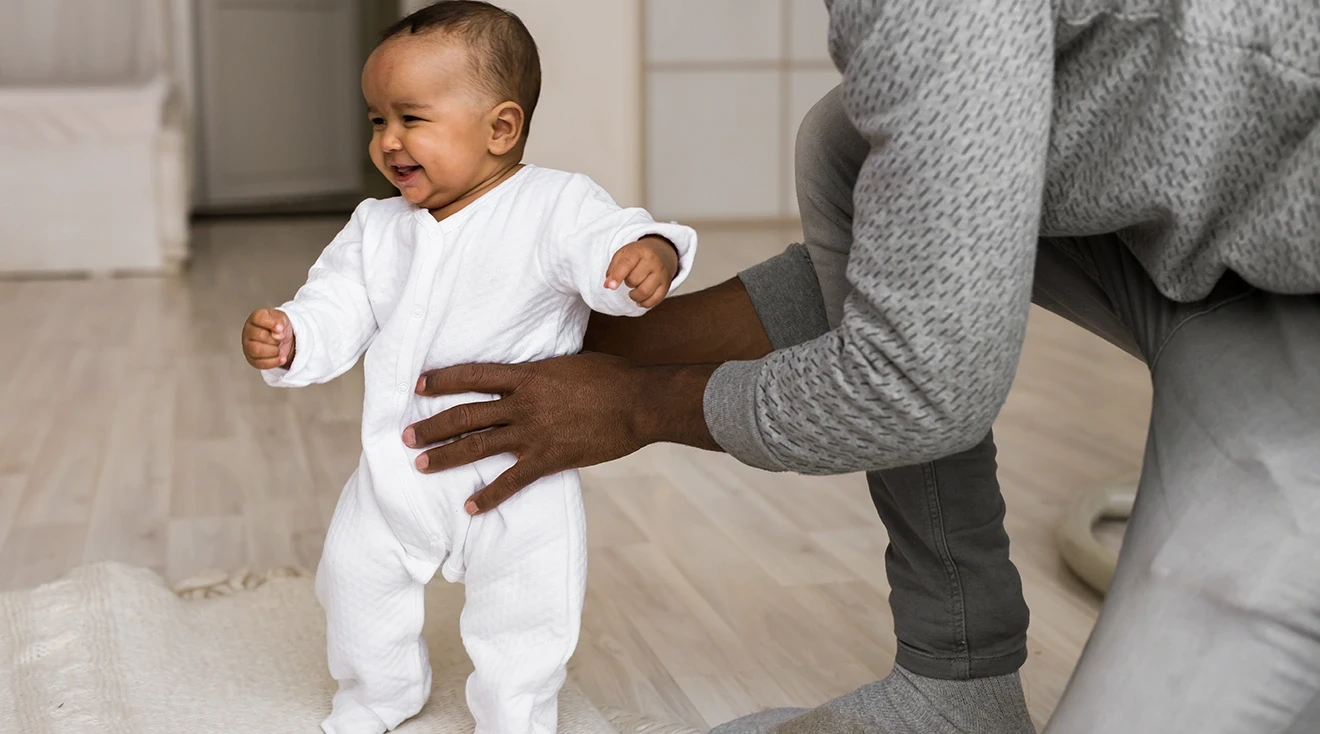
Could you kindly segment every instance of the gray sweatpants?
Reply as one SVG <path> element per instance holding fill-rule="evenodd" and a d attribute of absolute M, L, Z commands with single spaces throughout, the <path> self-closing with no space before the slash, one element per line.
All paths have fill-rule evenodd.
<path fill-rule="evenodd" d="M 1047 731 L 1054 734 L 1136 734 L 1147 732 L 1294 734 L 1320 731 L 1320 296 L 1285 296 L 1260 292 L 1231 275 L 1203 302 L 1184 304 L 1165 298 L 1116 235 L 1040 241 L 1033 301 L 1114 343 L 1150 366 L 1154 389 L 1153 410 L 1137 502 L 1102 614 Z M 919 674 L 941 678 L 983 677 L 1014 671 L 1025 661 L 1028 617 L 1018 573 L 1009 559 L 992 435 L 970 451 L 925 465 L 867 473 L 870 492 L 891 539 L 885 558 L 898 646 L 897 663 Z M 797 246 L 741 275 L 776 349 L 804 341 L 837 324 L 848 289 L 844 271 L 852 238 L 852 188 L 868 147 L 847 122 L 835 90 L 810 111 L 799 133 L 795 171 L 807 251 Z"/>

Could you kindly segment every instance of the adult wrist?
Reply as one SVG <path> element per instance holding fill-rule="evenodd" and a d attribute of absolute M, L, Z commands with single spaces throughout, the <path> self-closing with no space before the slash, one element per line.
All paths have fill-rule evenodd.
<path fill-rule="evenodd" d="M 634 437 L 642 447 L 656 443 L 674 443 L 712 450 L 720 450 L 706 424 L 703 405 L 706 385 L 718 364 L 698 364 L 694 365 L 671 365 L 634 368 L 636 384 L 632 421 Z"/>

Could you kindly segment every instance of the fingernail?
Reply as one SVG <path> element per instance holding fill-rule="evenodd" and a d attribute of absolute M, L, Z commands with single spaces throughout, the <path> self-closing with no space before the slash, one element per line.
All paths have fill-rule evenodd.
<path fill-rule="evenodd" d="M 468 514 L 473 515 L 477 514 L 478 508 L 474 501 L 468 501 L 465 505 L 465 509 Z"/>
<path fill-rule="evenodd" d="M 420 393 L 424 391 L 425 387 L 425 378 L 419 378 L 416 388 L 416 392 Z"/>
<path fill-rule="evenodd" d="M 403 431 L 403 440 L 406 445 L 411 447 L 415 446 L 415 430 L 410 426 Z"/>
<path fill-rule="evenodd" d="M 613 290 L 618 286 L 618 282 L 613 280 L 607 280 L 605 285 L 607 289 Z"/>
<path fill-rule="evenodd" d="M 427 468 L 429 464 L 429 460 L 426 454 L 422 454 L 417 457 L 416 462 L 417 469 L 421 469 L 423 470 Z"/>

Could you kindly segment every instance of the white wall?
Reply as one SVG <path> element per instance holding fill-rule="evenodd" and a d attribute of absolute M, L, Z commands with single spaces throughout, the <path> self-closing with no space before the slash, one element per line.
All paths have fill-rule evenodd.
<path fill-rule="evenodd" d="M 646 202 L 657 217 L 687 220 L 790 220 L 799 216 L 793 178 L 794 141 L 801 120 L 815 102 L 838 83 L 839 76 L 827 53 L 828 16 L 822 0 L 644 0 L 646 37 Z"/>
<path fill-rule="evenodd" d="M 527 160 L 538 165 L 587 173 L 623 206 L 642 204 L 640 91 L 641 79 L 640 9 L 638 0 L 573 0 L 569 2 L 549 2 L 545 0 L 495 0 L 498 5 L 518 15 L 536 39 L 542 63 L 543 84 L 528 143 Z M 403 0 L 403 11 L 409 12 L 429 4 L 429 0 Z"/>

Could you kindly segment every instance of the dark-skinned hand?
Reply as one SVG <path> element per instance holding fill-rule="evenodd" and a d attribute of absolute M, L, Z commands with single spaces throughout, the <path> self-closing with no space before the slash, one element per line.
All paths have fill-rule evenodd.
<path fill-rule="evenodd" d="M 645 445 L 638 426 L 646 390 L 644 370 L 620 358 L 587 352 L 524 364 L 467 364 L 424 373 L 417 386 L 417 394 L 428 396 L 474 392 L 501 395 L 500 399 L 459 405 L 408 427 L 402 437 L 407 446 L 419 448 L 456 438 L 453 442 L 429 449 L 418 456 L 417 467 L 425 474 L 469 464 L 489 456 L 513 453 L 518 462 L 465 504 L 470 514 L 488 511 L 537 479 L 562 471 L 591 466 L 627 456 Z"/>

